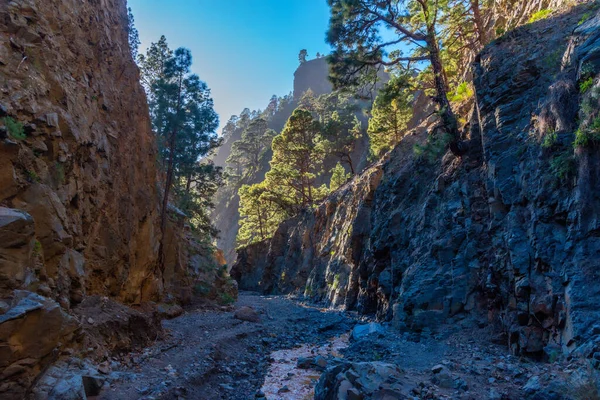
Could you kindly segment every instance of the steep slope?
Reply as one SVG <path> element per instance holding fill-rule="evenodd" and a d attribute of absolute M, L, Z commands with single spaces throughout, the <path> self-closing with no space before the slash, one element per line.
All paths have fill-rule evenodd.
<path fill-rule="evenodd" d="M 383 163 L 374 166 L 328 198 L 316 209 L 282 224 L 273 239 L 241 250 L 231 274 L 239 280 L 240 286 L 276 293 L 298 292 L 324 304 L 376 314 L 381 319 L 392 319 L 398 329 L 425 333 L 473 315 L 486 315 L 514 353 L 540 355 L 554 346 L 568 353 L 579 348 L 589 357 L 594 350 L 599 293 L 596 289 L 598 250 L 598 148 L 579 149 L 570 162 L 579 101 L 592 95 L 592 105 L 598 109 L 597 91 L 581 97 L 576 88 L 583 67 L 598 74 L 599 18 L 596 9 L 584 4 L 563 14 L 519 28 L 490 44 L 477 58 L 474 68 L 477 105 L 464 134 L 469 146 L 468 155 L 459 160 L 448 153 L 433 165 L 413 154 L 414 143 L 424 143 L 428 133 L 418 131 L 406 138 Z M 546 132 L 555 132 L 558 140 L 548 149 L 541 146 Z M 424 121 L 422 126 L 431 129 L 436 121 Z M 578 166 L 575 180 L 570 165 Z M 585 22 L 585 16 L 596 16 Z"/>

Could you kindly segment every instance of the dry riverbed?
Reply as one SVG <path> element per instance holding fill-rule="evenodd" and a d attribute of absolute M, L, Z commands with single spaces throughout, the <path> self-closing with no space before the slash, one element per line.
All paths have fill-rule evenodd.
<path fill-rule="evenodd" d="M 509 355 L 506 348 L 488 324 L 474 319 L 462 319 L 440 328 L 440 332 L 401 334 L 384 325 L 373 324 L 371 332 L 351 314 L 318 308 L 283 297 L 242 293 L 234 307 L 212 309 L 190 308 L 180 317 L 162 322 L 168 335 L 140 353 L 134 353 L 112 362 L 108 377 L 98 399 L 198 399 L 206 400 L 235 399 L 303 400 L 313 398 L 316 389 L 319 399 L 340 398 L 431 399 L 599 399 L 592 377 L 596 372 L 584 362 L 560 357 L 552 363 L 534 361 Z"/>
<path fill-rule="evenodd" d="M 220 309 L 206 310 L 192 308 L 178 318 L 162 322 L 168 333 L 167 339 L 159 342 L 139 354 L 132 354 L 127 362 L 114 366 L 111 375 L 120 377 L 101 392 L 99 399 L 225 399 L 254 399 L 267 379 L 266 392 L 283 390 L 285 400 L 293 398 L 286 388 L 294 385 L 285 372 L 278 387 L 276 373 L 276 361 L 284 358 L 278 350 L 301 348 L 311 349 L 326 346 L 331 338 L 342 335 L 352 329 L 353 321 L 347 314 L 302 305 L 283 297 L 261 296 L 242 292 L 235 306 L 227 310 Z M 250 306 L 258 315 L 260 322 L 245 321 L 235 318 L 235 311 Z M 315 380 L 321 372 L 306 370 Z M 296 358 L 293 352 L 288 358 Z"/>

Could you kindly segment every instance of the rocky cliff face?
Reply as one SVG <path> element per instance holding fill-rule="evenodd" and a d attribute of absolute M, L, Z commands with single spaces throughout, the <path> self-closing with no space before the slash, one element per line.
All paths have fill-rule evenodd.
<path fill-rule="evenodd" d="M 156 266 L 160 231 L 158 227 L 159 193 L 157 189 L 156 152 L 144 93 L 139 83 L 138 70 L 129 52 L 127 29 L 126 0 L 102 0 L 98 2 L 14 0 L 0 2 L 0 382 L 0 398 L 20 398 L 44 367 L 75 341 L 85 347 L 87 338 L 107 333 L 107 337 L 135 335 L 140 344 L 157 329 L 156 325 L 140 323 L 146 317 L 119 305 L 114 313 L 108 311 L 114 300 L 125 303 L 139 303 L 158 299 L 187 300 L 197 279 L 222 279 L 217 265 L 210 271 L 211 255 L 185 231 L 183 221 L 172 220 L 168 234 L 167 268 L 163 276 Z M 98 317 L 88 319 L 79 309 L 91 309 L 89 299 L 96 299 L 98 315 L 107 315 L 101 326 Z M 104 348 L 97 342 L 92 348 Z M 121 322 L 107 321 L 116 317 Z"/>
<path fill-rule="evenodd" d="M 591 357 L 597 332 L 598 270 L 598 191 L 598 148 L 572 150 L 579 104 L 586 100 L 598 108 L 597 91 L 581 95 L 576 86 L 583 69 L 599 74 L 600 18 L 594 6 L 583 5 L 550 19 L 523 26 L 490 44 L 478 57 L 474 66 L 476 105 L 464 134 L 469 147 L 468 155 L 459 160 L 448 153 L 433 165 L 413 154 L 414 143 L 424 143 L 428 133 L 418 131 L 406 137 L 385 162 L 372 167 L 331 196 L 316 209 L 285 222 L 272 240 L 243 249 L 232 272 L 243 287 L 278 293 L 297 292 L 331 306 L 357 310 L 391 320 L 398 329 L 428 334 L 444 325 L 476 315 L 486 315 L 490 324 L 494 324 L 513 353 L 540 355 L 554 347 L 568 353 L 578 349 Z M 556 139 L 551 146 L 540 146 L 546 134 L 555 134 Z M 424 121 L 422 127 L 432 127 L 435 121 Z M 593 16 L 585 23 L 584 15 Z"/>
<path fill-rule="evenodd" d="M 325 57 L 310 60 L 300 64 L 300 65 L 294 74 L 294 88 L 293 93 L 295 98 L 299 99 L 306 91 L 311 90 L 314 94 L 316 96 L 329 93 L 334 89 L 328 79 L 329 68 Z"/>
<path fill-rule="evenodd" d="M 85 294 L 106 294 L 129 302 L 140 301 L 142 285 L 149 284 L 145 297 L 156 293 L 153 272 L 159 235 L 157 220 L 156 158 L 144 94 L 138 82 L 138 71 L 129 53 L 126 30 L 124 1 L 104 1 L 98 4 L 86 4 L 75 1 L 52 3 L 22 0 L 0 4 L 1 25 L 0 72 L 3 79 L 0 95 L 3 116 L 23 125 L 26 138 L 19 140 L 6 127 L 0 148 L 3 213 L 28 213 L 14 222 L 6 221 L 2 228 L 11 231 L 14 224 L 28 227 L 19 246 L 21 253 L 15 256 L 15 246 L 7 246 L 13 255 L 4 257 L 1 288 L 3 296 L 15 288 L 41 289 L 44 294 L 56 293 L 64 307 L 78 301 Z"/>

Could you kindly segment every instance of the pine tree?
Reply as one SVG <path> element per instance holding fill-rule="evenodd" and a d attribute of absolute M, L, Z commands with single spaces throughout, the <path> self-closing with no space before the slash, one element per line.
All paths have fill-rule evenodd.
<path fill-rule="evenodd" d="M 148 97 L 151 113 L 156 106 L 152 103 L 154 100 L 153 94 L 156 89 L 152 87 L 161 80 L 165 78 L 166 68 L 167 61 L 171 59 L 173 55 L 172 51 L 169 47 L 165 36 L 164 35 L 160 37 L 158 42 L 151 44 L 145 55 L 141 53 L 137 58 L 138 63 L 140 70 L 140 75 L 141 83 L 145 90 Z"/>
<path fill-rule="evenodd" d="M 241 139 L 233 143 L 231 154 L 227 161 L 231 163 L 235 162 L 242 166 L 245 171 L 254 172 L 258 170 L 262 163 L 262 159 L 272 140 L 275 135 L 274 131 L 268 129 L 268 124 L 266 120 L 262 118 L 256 118 L 249 123 L 246 129 L 242 132 Z"/>
<path fill-rule="evenodd" d="M 170 198 L 173 190 L 182 204 L 188 207 L 186 211 L 193 212 L 201 227 L 206 225 L 206 213 L 197 211 L 199 206 L 208 204 L 201 197 L 207 180 L 216 183 L 220 171 L 209 166 L 203 166 L 198 164 L 200 158 L 208 154 L 220 143 L 215 132 L 218 125 L 218 116 L 214 111 L 209 89 L 196 75 L 190 73 L 192 58 L 189 50 L 180 48 L 171 53 L 166 44 L 166 40 L 161 40 L 165 46 L 156 47 L 148 52 L 161 48 L 160 52 L 145 59 L 152 61 L 152 68 L 147 70 L 150 75 L 145 77 L 146 82 L 151 82 L 149 91 L 152 124 L 156 134 L 165 175 L 164 190 L 161 211 L 160 227 L 164 239 Z M 159 249 L 159 267 L 164 270 L 164 249 L 165 243 L 161 241 Z M 173 54 L 164 61 L 162 57 L 168 54 Z M 191 198 L 196 194 L 196 202 Z"/>
<path fill-rule="evenodd" d="M 238 192 L 240 199 L 240 227 L 237 240 L 239 245 L 245 245 L 271 237 L 282 221 L 298 213 L 301 209 L 312 206 L 323 198 L 328 192 L 328 188 L 324 185 L 316 188 L 315 179 L 321 171 L 321 166 L 325 153 L 320 135 L 320 125 L 309 111 L 301 109 L 296 109 L 289 118 L 282 132 L 274 138 L 272 144 L 273 156 L 271 162 L 271 169 L 267 172 L 263 182 L 249 186 L 244 184 Z"/>
<path fill-rule="evenodd" d="M 332 192 L 336 190 L 343 185 L 352 177 L 352 173 L 347 173 L 342 165 L 338 162 L 332 170 L 332 174 L 330 182 L 329 189 Z"/>
<path fill-rule="evenodd" d="M 327 154 L 335 156 L 342 162 L 348 165 L 352 174 L 356 174 L 352 158 L 356 143 L 363 134 L 362 125 L 356 115 L 359 110 L 358 105 L 347 94 L 336 91 L 332 93 L 319 96 L 314 102 L 314 107 L 321 123 L 325 149 Z"/>
<path fill-rule="evenodd" d="M 409 0 L 405 1 L 391 0 L 328 0 L 331 11 L 330 26 L 327 35 L 327 41 L 336 48 L 329 58 L 331 68 L 331 77 L 335 86 L 343 86 L 353 82 L 365 71 L 370 68 L 383 66 L 408 70 L 417 62 L 428 61 L 432 72 L 432 83 L 434 90 L 434 97 L 442 123 L 453 139 L 450 148 L 457 155 L 462 154 L 459 143 L 460 137 L 456 117 L 451 109 L 447 94 L 449 89 L 440 49 L 439 33 L 441 28 L 440 23 L 444 11 L 443 2 L 428 0 Z M 403 44 L 412 45 L 417 44 L 415 52 L 407 56 L 397 48 Z M 380 32 L 381 27 L 393 31 L 397 37 L 388 40 L 381 37 Z"/>
<path fill-rule="evenodd" d="M 271 237 L 281 222 L 289 216 L 281 205 L 277 201 L 277 196 L 275 196 L 266 180 L 261 183 L 252 185 L 243 185 L 240 189 L 238 193 L 240 197 L 240 227 L 237 237 L 237 242 L 239 246 L 245 246 L 255 242 L 264 240 Z"/>
<path fill-rule="evenodd" d="M 281 203 L 288 203 L 295 209 L 311 206 L 324 197 L 325 193 L 324 189 L 315 187 L 315 179 L 321 171 L 321 167 L 324 156 L 324 151 L 320 135 L 320 127 L 318 121 L 315 121 L 310 112 L 302 109 L 296 109 L 286 124 L 281 134 L 275 137 L 272 144 L 273 154 L 271 162 L 271 169 L 266 175 L 267 182 L 287 188 Z"/>
<path fill-rule="evenodd" d="M 139 37 L 139 33 L 135 26 L 135 21 L 133 13 L 131 8 L 128 8 L 128 23 L 127 27 L 129 48 L 133 59 L 137 60 L 138 55 L 138 51 L 140 43 Z"/>
<path fill-rule="evenodd" d="M 306 62 L 307 60 L 308 54 L 306 49 L 302 49 L 299 53 L 298 60 L 299 58 L 299 63 L 302 64 Z"/>
<path fill-rule="evenodd" d="M 372 116 L 369 122 L 368 132 L 370 141 L 370 149 L 372 158 L 377 158 L 394 147 L 406 133 L 407 125 L 412 115 L 411 104 L 413 95 L 413 91 L 409 84 L 410 78 L 406 75 L 399 75 L 393 77 L 379 93 L 374 103 L 372 110 Z"/>

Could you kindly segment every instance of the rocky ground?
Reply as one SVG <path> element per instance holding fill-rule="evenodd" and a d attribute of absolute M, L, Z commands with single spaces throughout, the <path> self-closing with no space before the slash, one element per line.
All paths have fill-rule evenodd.
<path fill-rule="evenodd" d="M 383 325 L 357 319 L 355 315 L 316 308 L 288 298 L 242 293 L 234 306 L 217 308 L 196 305 L 177 318 L 163 322 L 167 335 L 141 352 L 114 358 L 105 368 L 106 384 L 96 393 L 88 391 L 88 398 L 109 399 L 209 399 L 300 399 L 313 398 L 312 388 L 316 387 L 315 399 L 588 399 L 599 399 L 592 368 L 580 361 L 554 356 L 540 361 L 510 356 L 504 344 L 493 344 L 499 339 L 482 321 L 466 320 L 440 331 L 445 333 L 400 334 Z"/>
<path fill-rule="evenodd" d="M 180 317 L 163 322 L 167 337 L 141 353 L 124 357 L 122 362 L 114 362 L 109 376 L 116 380 L 101 392 L 98 399 L 138 399 L 142 398 L 187 399 L 253 399 L 261 387 L 271 361 L 270 355 L 272 351 L 295 347 L 308 343 L 326 343 L 328 338 L 347 332 L 352 328 L 352 319 L 344 314 L 301 305 L 285 298 L 253 295 L 249 293 L 242 293 L 234 307 L 191 307 Z"/>

